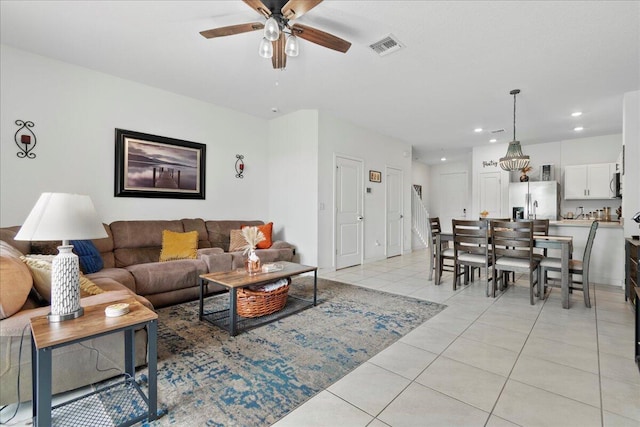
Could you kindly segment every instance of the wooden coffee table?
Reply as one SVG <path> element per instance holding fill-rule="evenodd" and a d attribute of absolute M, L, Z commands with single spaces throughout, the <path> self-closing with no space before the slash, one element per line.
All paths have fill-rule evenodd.
<path fill-rule="evenodd" d="M 313 306 L 317 305 L 317 267 L 308 266 L 284 261 L 276 263 L 283 266 L 282 270 L 271 272 L 251 274 L 242 269 L 200 275 L 199 316 L 199 320 L 205 320 L 223 329 L 227 329 L 231 336 L 237 335 L 240 326 L 245 330 L 271 322 Z M 288 297 L 286 306 L 281 310 L 275 313 L 257 318 L 244 318 L 237 315 L 237 289 L 276 281 L 280 279 L 299 275 L 310 272 L 314 272 L 314 283 L 313 300 L 309 301 L 290 295 Z M 217 284 L 228 289 L 229 293 L 229 307 L 223 310 L 204 312 L 204 300 L 207 286 L 209 282 Z"/>

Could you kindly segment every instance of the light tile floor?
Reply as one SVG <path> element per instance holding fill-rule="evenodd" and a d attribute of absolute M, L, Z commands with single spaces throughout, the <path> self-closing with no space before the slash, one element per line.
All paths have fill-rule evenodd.
<path fill-rule="evenodd" d="M 494 299 L 486 297 L 484 279 L 453 292 L 451 273 L 446 273 L 440 287 L 428 280 L 428 252 L 416 251 L 411 254 L 333 272 L 321 272 L 320 276 L 356 285 L 446 304 L 447 308 L 280 420 L 275 427 L 326 426 L 382 427 L 423 426 L 640 426 L 640 373 L 633 360 L 634 312 L 620 287 L 600 285 L 591 288 L 592 309 L 584 307 L 582 291 L 571 294 L 571 309 L 562 309 L 559 289 L 553 288 L 548 298 L 530 306 L 527 283 L 521 280 Z"/>
<path fill-rule="evenodd" d="M 634 313 L 630 304 L 626 303 L 621 287 L 594 286 L 591 293 L 592 309 L 584 307 L 582 292 L 575 292 L 571 297 L 571 309 L 562 309 L 559 289 L 553 289 L 547 299 L 530 306 L 528 286 L 522 280 L 494 299 L 485 297 L 485 279 L 453 291 L 450 273 L 446 273 L 440 287 L 428 280 L 428 252 L 416 251 L 411 254 L 333 272 L 320 273 L 322 277 L 389 292 L 446 304 L 447 308 L 277 422 L 276 427 L 322 427 L 485 426 L 490 427 L 525 426 L 640 426 L 640 373 L 633 360 Z M 21 406 L 11 425 L 29 425 L 31 408 L 29 404 Z M 70 395 L 58 395 L 55 401 L 68 400 Z"/>

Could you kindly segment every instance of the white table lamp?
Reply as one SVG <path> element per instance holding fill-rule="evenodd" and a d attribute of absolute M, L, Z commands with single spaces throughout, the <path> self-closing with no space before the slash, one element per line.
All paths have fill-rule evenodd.
<path fill-rule="evenodd" d="M 36 203 L 16 236 L 14 240 L 34 240 L 51 241 L 62 240 L 62 246 L 58 247 L 59 253 L 54 259 L 52 265 L 51 311 L 49 318 L 49 322 L 58 322 L 83 316 L 83 310 L 80 304 L 79 271 L 79 264 L 78 257 L 72 252 L 73 246 L 69 244 L 69 240 L 81 240 L 108 237 L 89 196 L 85 195 L 58 193 L 43 193 Z"/>

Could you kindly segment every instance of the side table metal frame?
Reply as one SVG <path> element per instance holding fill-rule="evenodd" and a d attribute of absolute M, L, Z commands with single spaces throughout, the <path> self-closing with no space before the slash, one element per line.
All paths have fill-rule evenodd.
<path fill-rule="evenodd" d="M 157 319 L 154 319 L 93 335 L 42 348 L 37 348 L 32 333 L 31 342 L 32 364 L 32 411 L 34 419 L 34 425 L 38 427 L 51 427 L 52 420 L 52 351 L 57 348 L 92 339 L 106 335 L 123 331 L 124 337 L 125 373 L 130 377 L 131 381 L 135 381 L 135 343 L 134 332 L 142 326 L 147 327 L 148 339 L 148 393 L 147 397 L 137 386 L 138 391 L 146 402 L 148 407 L 147 414 L 127 421 L 120 426 L 129 426 L 146 419 L 150 421 L 158 418 L 157 405 Z"/>

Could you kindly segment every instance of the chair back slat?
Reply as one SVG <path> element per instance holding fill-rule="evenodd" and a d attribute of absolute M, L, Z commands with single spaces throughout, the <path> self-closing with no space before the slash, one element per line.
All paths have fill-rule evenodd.
<path fill-rule="evenodd" d="M 495 256 L 504 256 L 516 258 L 520 258 L 533 260 L 533 248 L 534 244 L 533 237 L 533 226 L 532 222 L 492 221 L 491 224 L 492 250 L 495 261 Z"/>
<path fill-rule="evenodd" d="M 468 220 L 454 220 L 452 222 L 454 249 L 455 253 L 462 252 L 486 255 L 488 248 L 488 230 L 485 222 L 480 220 L 476 221 Z"/>

